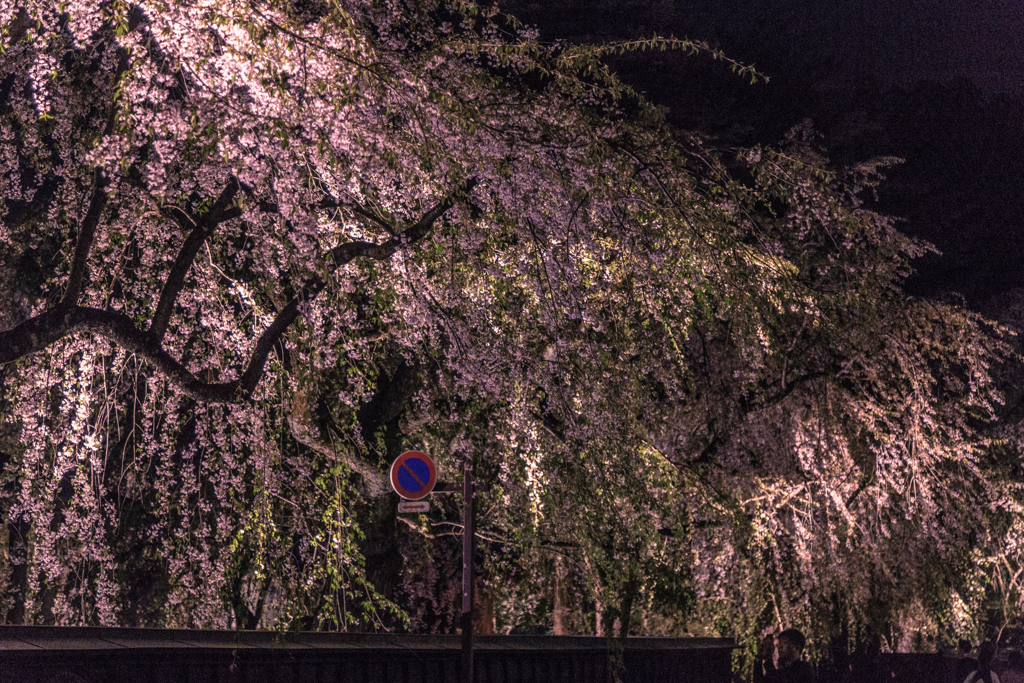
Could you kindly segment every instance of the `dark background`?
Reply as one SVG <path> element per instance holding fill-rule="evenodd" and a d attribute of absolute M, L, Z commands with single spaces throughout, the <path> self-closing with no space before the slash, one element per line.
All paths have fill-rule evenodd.
<path fill-rule="evenodd" d="M 741 145 L 778 143 L 792 126 L 810 119 L 828 156 L 838 168 L 881 155 L 902 157 L 905 163 L 889 171 L 874 208 L 900 219 L 900 230 L 935 244 L 942 253 L 917 259 L 906 289 L 913 295 L 959 299 L 992 315 L 1024 282 L 1024 3 L 1007 0 L 889 0 L 842 0 L 827 2 L 764 0 L 616 0 L 549 0 L 545 2 L 499 0 L 499 7 L 540 28 L 542 40 L 596 41 L 668 35 L 706 40 L 735 59 L 754 64 L 771 79 L 754 85 L 730 73 L 727 65 L 707 58 L 665 53 L 645 53 L 616 60 L 614 66 L 627 81 L 667 108 L 669 121 L 677 127 L 709 133 L 724 152 Z"/>

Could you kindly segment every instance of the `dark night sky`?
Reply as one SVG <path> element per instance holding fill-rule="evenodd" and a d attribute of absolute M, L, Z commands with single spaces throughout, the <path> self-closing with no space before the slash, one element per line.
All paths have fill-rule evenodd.
<path fill-rule="evenodd" d="M 1018 0 L 836 0 L 829 2 L 785 2 L 774 0 L 714 2 L 699 0 L 687 5 L 694 29 L 706 28 L 714 35 L 738 29 L 764 27 L 770 31 L 781 25 L 788 28 L 788 38 L 796 39 L 801 47 L 820 54 L 835 54 L 848 74 L 859 77 L 874 75 L 888 81 L 906 85 L 918 80 L 968 77 L 985 90 L 1021 91 L 1024 87 L 1024 5 Z"/>
<path fill-rule="evenodd" d="M 499 0 L 500 7 L 541 28 L 541 39 L 606 40 L 665 34 L 705 39 L 738 60 L 756 64 L 773 78 L 767 86 L 728 85 L 731 77 L 721 67 L 714 78 L 700 76 L 682 59 L 645 56 L 650 61 L 622 74 L 659 103 L 667 105 L 678 126 L 733 118 L 730 130 L 752 129 L 755 142 L 774 143 L 789 126 L 811 117 L 833 161 L 843 164 L 885 154 L 907 159 L 883 187 L 881 211 L 905 219 L 900 228 L 937 245 L 944 255 L 917 260 L 909 291 L 929 296 L 964 295 L 974 307 L 984 308 L 994 295 L 1024 286 L 1024 0 L 689 0 Z"/>
<path fill-rule="evenodd" d="M 873 52 L 874 58 L 861 63 L 851 57 L 851 65 L 883 74 L 888 78 L 904 82 L 926 78 L 938 79 L 967 77 L 986 90 L 1021 92 L 1024 83 L 1024 6 L 1017 0 L 982 0 L 943 2 L 860 0 L 850 24 L 860 23 L 864 30 L 848 34 L 857 38 L 841 48 L 850 55 L 865 51 Z"/>
<path fill-rule="evenodd" d="M 539 25 L 545 38 L 587 35 L 607 37 L 631 33 L 672 33 L 713 40 L 725 34 L 762 34 L 766 39 L 789 41 L 793 47 L 816 55 L 837 55 L 844 76 L 877 76 L 885 81 L 906 84 L 923 79 L 969 78 L 986 91 L 1024 91 L 1024 4 L 1018 0 L 724 0 L 548 0 L 541 2 L 525 0 L 499 0 L 499 6 Z"/>

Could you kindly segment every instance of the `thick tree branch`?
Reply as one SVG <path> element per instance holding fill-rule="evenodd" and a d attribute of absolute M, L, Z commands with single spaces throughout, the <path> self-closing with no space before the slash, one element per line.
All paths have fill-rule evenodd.
<path fill-rule="evenodd" d="M 100 335 L 146 360 L 187 396 L 204 403 L 237 402 L 247 400 L 259 384 L 268 356 L 288 328 L 299 315 L 302 304 L 312 301 L 327 285 L 323 278 L 314 275 L 258 339 L 245 371 L 239 379 L 223 383 L 202 382 L 161 346 L 161 337 L 154 333 L 155 324 L 149 331 L 140 330 L 128 316 L 113 311 L 63 304 L 36 316 L 7 331 L 0 332 L 0 363 L 7 363 L 41 350 L 68 335 L 83 332 Z M 359 257 L 387 260 L 403 245 L 412 244 L 426 236 L 435 222 L 454 205 L 454 199 L 448 198 L 436 205 L 409 229 L 384 243 L 352 242 L 337 246 L 331 252 L 332 264 L 337 268 Z M 233 195 L 226 190 L 221 196 L 224 201 L 218 215 L 224 221 Z M 169 309 L 177 295 L 175 290 L 163 310 Z M 175 267 L 191 260 L 180 255 Z M 468 192 L 477 182 L 469 181 L 463 191 Z M 163 291 L 171 291 L 166 284 Z"/>
<path fill-rule="evenodd" d="M 350 468 L 361 476 L 367 494 L 374 499 L 391 491 L 385 475 L 346 448 L 340 447 L 333 442 L 321 438 L 310 409 L 306 394 L 300 389 L 293 395 L 290 413 L 287 418 L 291 433 L 298 442 L 329 458 L 343 460 Z"/>
<path fill-rule="evenodd" d="M 326 282 L 318 275 L 307 281 L 300 291 L 279 313 L 271 325 L 265 330 L 258 340 L 248 365 L 240 381 L 241 390 L 247 395 L 254 391 L 262 376 L 265 364 L 270 352 L 287 329 L 300 316 L 300 307 L 305 303 L 311 302 L 326 287 Z M 381 245 L 365 242 L 352 242 L 341 245 L 332 250 L 331 255 L 336 268 L 348 263 L 358 257 L 363 256 L 378 260 L 383 260 L 391 256 L 398 246 L 395 239 Z"/>
<path fill-rule="evenodd" d="M 214 384 L 202 382 L 162 348 L 159 341 L 151 333 L 138 329 L 130 317 L 117 312 L 79 306 L 58 306 L 24 322 L 10 330 L 0 333 L 0 363 L 6 363 L 41 350 L 68 335 L 83 332 L 96 334 L 109 339 L 121 347 L 144 358 L 186 394 L 198 401 L 211 402 L 225 402 L 234 400 L 237 382 Z"/>
<path fill-rule="evenodd" d="M 228 209 L 239 189 L 239 184 L 233 177 L 208 212 L 197 221 L 192 221 L 192 228 L 178 254 L 162 290 L 150 328 L 150 333 L 158 340 L 162 340 L 165 334 L 179 293 L 184 285 L 185 279 L 201 247 L 217 225 L 240 214 L 237 210 L 229 212 Z M 180 220 L 179 224 L 189 225 Z"/>
<path fill-rule="evenodd" d="M 280 312 L 274 321 L 263 333 L 258 341 L 247 368 L 240 381 L 240 389 L 245 396 L 251 395 L 260 381 L 268 355 L 282 335 L 300 314 L 300 306 L 313 300 L 325 288 L 326 282 L 318 276 L 313 276 L 300 291 Z M 402 244 L 413 244 L 427 235 L 435 222 L 454 205 L 454 199 L 449 197 L 443 200 L 430 210 L 415 224 L 402 233 L 381 244 L 362 242 L 345 243 L 332 249 L 331 256 L 335 269 L 359 257 L 366 257 L 378 260 L 388 259 Z M 477 183 L 474 178 L 466 183 L 463 192 L 468 194 Z"/>
<path fill-rule="evenodd" d="M 107 200 L 106 186 L 107 182 L 104 178 L 101 169 L 97 167 L 94 172 L 93 192 L 89 207 L 80 227 L 68 283 L 60 306 L 67 307 L 76 305 L 84 286 L 86 278 L 88 257 L 95 237 L 95 233 L 103 213 Z"/>

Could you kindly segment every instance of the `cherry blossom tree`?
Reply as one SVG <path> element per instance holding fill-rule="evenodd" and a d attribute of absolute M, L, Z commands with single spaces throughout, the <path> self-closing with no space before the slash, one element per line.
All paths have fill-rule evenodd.
<path fill-rule="evenodd" d="M 1 5 L 2 303 L 0 310 L 2 498 L 8 550 L 3 571 L 7 622 L 368 629 L 402 623 L 400 533 L 437 534 L 448 522 L 439 514 L 398 525 L 383 471 L 391 458 L 410 446 L 436 455 L 443 478 L 455 479 L 467 459 L 493 488 L 481 502 L 481 533 L 498 555 L 489 565 L 496 598 L 510 615 L 552 593 L 524 577 L 548 569 L 572 589 L 554 588 L 557 602 L 574 604 L 576 631 L 630 633 L 690 617 L 752 638 L 782 620 L 825 630 L 839 618 L 865 624 L 919 604 L 937 615 L 976 588 L 980 578 L 966 571 L 972 541 L 1011 500 L 989 464 L 984 433 L 999 400 L 990 369 L 1004 351 L 997 327 L 959 308 L 906 299 L 897 286 L 921 248 L 859 202 L 877 176 L 870 164 L 836 176 L 799 130 L 779 149 L 715 150 L 707 141 L 670 130 L 657 110 L 618 81 L 600 61 L 610 52 L 666 48 L 715 54 L 696 42 L 663 39 L 598 46 L 544 45 L 511 18 L 469 2 L 68 2 L 21 1 Z"/>

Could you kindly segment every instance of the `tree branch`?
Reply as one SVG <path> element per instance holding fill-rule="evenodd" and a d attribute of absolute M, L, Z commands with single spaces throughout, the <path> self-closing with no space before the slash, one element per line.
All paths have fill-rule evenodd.
<path fill-rule="evenodd" d="M 244 395 L 251 395 L 260 381 L 267 358 L 280 337 L 300 314 L 300 306 L 313 300 L 325 288 L 326 282 L 318 276 L 313 276 L 300 291 L 280 312 L 274 321 L 261 335 L 254 350 L 247 368 L 240 381 L 240 388 Z M 331 250 L 331 259 L 336 269 L 359 257 L 367 257 L 377 260 L 387 260 L 402 244 L 413 244 L 427 235 L 435 222 L 454 205 L 454 199 L 450 197 L 444 199 L 431 209 L 415 224 L 402 233 L 379 245 L 367 242 L 352 242 L 339 245 Z M 477 183 L 476 179 L 470 179 L 465 186 L 464 193 L 468 193 Z"/>
<path fill-rule="evenodd" d="M 354 213 L 370 221 L 385 230 L 391 236 L 395 236 L 395 231 L 393 226 L 374 213 L 355 203 L 343 205 Z"/>
<path fill-rule="evenodd" d="M 332 440 L 329 442 L 322 439 L 319 435 L 304 392 L 300 389 L 293 394 L 290 413 L 286 416 L 292 436 L 300 443 L 329 458 L 342 460 L 354 471 L 360 475 L 367 494 L 372 498 L 377 498 L 389 492 L 390 488 L 386 476 L 353 453 L 350 449 L 337 447 Z"/>
<path fill-rule="evenodd" d="M 232 178 L 208 212 L 197 221 L 192 221 L 192 229 L 181 247 L 162 290 L 150 327 L 150 333 L 158 340 L 162 340 L 166 332 L 175 303 L 194 260 L 202 246 L 217 224 L 241 214 L 239 210 L 227 211 L 240 187 L 236 179 Z"/>
<path fill-rule="evenodd" d="M 76 305 L 83 289 L 86 277 L 88 257 L 95 237 L 95 233 L 107 202 L 107 195 L 105 191 L 108 182 L 103 178 L 102 171 L 98 166 L 94 171 L 93 193 L 88 210 L 79 231 L 71 272 L 63 298 L 59 305 L 64 308 Z"/>
<path fill-rule="evenodd" d="M 162 348 L 159 341 L 150 332 L 139 330 L 129 316 L 116 312 L 81 306 L 58 306 L 24 322 L 10 330 L 0 333 L 0 363 L 9 362 L 41 350 L 68 335 L 81 332 L 93 333 L 111 340 L 121 347 L 144 358 L 186 394 L 200 402 L 228 402 L 234 400 L 238 381 L 217 384 L 202 382 Z"/>
<path fill-rule="evenodd" d="M 166 318 L 162 324 L 161 335 L 156 334 L 156 319 L 148 332 L 140 330 L 128 316 L 120 313 L 87 307 L 62 304 L 29 319 L 9 330 L 0 332 L 0 363 L 7 363 L 44 349 L 67 335 L 84 332 L 100 335 L 146 360 L 185 394 L 197 401 L 208 404 L 247 401 L 260 382 L 268 356 L 283 334 L 299 315 L 301 305 L 311 301 L 325 288 L 326 282 L 319 276 L 313 276 L 258 339 L 247 366 L 241 377 L 231 382 L 209 383 L 201 381 L 161 346 L 162 334 L 166 329 Z M 412 244 L 426 236 L 435 222 L 454 205 L 454 198 L 446 198 L 430 210 L 413 226 L 382 244 L 363 242 L 347 242 L 332 249 L 330 255 L 335 269 L 361 256 L 383 261 L 391 257 L 401 246 Z M 211 222 L 218 215 L 224 221 L 228 212 L 224 210 L 239 188 L 233 182 L 234 190 L 225 189 L 218 201 L 222 206 L 218 214 L 210 210 Z M 165 284 L 158 310 L 169 311 L 180 288 Z M 187 257 L 184 246 L 171 272 L 185 272 L 193 257 Z M 470 180 L 464 188 L 466 193 L 476 185 L 476 180 Z"/>

